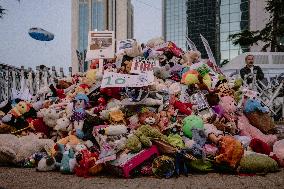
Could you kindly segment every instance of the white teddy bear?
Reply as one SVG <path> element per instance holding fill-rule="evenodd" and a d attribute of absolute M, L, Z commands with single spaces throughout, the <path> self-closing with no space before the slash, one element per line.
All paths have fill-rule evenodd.
<path fill-rule="evenodd" d="M 32 134 L 26 136 L 18 137 L 14 135 L 10 134 L 0 134 L 0 164 L 16 164 L 22 160 L 29 157 L 33 154 L 37 152 L 41 151 L 47 148 L 51 148 L 54 144 L 53 140 L 47 139 L 40 139 L 38 135 Z"/>

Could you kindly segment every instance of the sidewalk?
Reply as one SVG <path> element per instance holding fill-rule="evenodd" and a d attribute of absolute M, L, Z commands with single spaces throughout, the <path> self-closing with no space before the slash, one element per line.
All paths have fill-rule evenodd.
<path fill-rule="evenodd" d="M 264 176 L 248 176 L 226 175 L 215 173 L 203 174 L 191 174 L 187 177 L 181 176 L 178 178 L 160 179 L 149 177 L 143 177 L 131 179 L 127 179 L 108 177 L 94 177 L 85 179 L 72 175 L 64 175 L 58 172 L 36 172 L 35 169 L 21 169 L 4 167 L 0 167 L 0 188 L 10 189 L 25 188 L 25 189 L 30 188 L 45 189 L 50 188 L 55 189 L 59 188 L 60 189 L 66 188 L 71 189 L 76 188 L 81 189 L 86 188 L 95 189 L 99 188 L 110 189 L 128 188 L 143 189 L 150 189 L 159 188 L 163 189 L 178 188 L 201 188 L 220 189 L 233 188 L 242 189 L 249 188 L 258 189 L 267 188 L 272 189 L 276 188 L 283 189 L 284 183 L 284 172 L 283 168 L 280 172 L 275 173 L 271 173 Z"/>

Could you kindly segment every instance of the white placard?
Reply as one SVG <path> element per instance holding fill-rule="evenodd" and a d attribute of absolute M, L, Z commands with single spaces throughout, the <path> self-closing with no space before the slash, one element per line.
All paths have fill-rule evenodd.
<path fill-rule="evenodd" d="M 114 47 L 115 49 L 114 42 L 114 32 L 112 31 L 89 31 L 88 40 L 88 47 L 87 51 L 86 60 L 87 61 L 95 59 L 101 59 L 114 58 Z"/>
<path fill-rule="evenodd" d="M 154 81 L 154 75 L 150 73 L 144 74 L 135 75 L 123 74 L 112 72 L 105 72 L 103 76 L 103 78 L 101 86 L 102 88 L 111 87 L 141 87 L 145 86 L 152 85 Z"/>
<path fill-rule="evenodd" d="M 131 69 L 130 73 L 135 73 L 137 74 L 150 72 L 153 73 L 153 68 L 155 67 L 159 67 L 159 61 L 155 59 L 146 59 L 143 57 L 138 57 L 134 58 L 132 62 Z"/>
<path fill-rule="evenodd" d="M 131 49 L 132 48 L 135 41 L 134 39 L 125 39 L 127 40 L 122 40 L 118 42 L 117 47 L 117 53 L 119 54 L 124 52 L 126 48 L 127 49 Z"/>

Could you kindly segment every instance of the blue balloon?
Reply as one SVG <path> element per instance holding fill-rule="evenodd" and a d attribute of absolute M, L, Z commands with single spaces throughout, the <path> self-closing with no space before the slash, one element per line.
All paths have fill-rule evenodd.
<path fill-rule="evenodd" d="M 51 33 L 41 28 L 30 28 L 28 33 L 29 33 L 30 36 L 34 39 L 41 41 L 50 41 L 54 39 L 54 34 Z"/>

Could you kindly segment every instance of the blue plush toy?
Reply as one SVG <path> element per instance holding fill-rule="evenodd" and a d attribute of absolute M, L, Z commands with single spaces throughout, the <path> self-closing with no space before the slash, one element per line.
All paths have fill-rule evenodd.
<path fill-rule="evenodd" d="M 75 154 L 73 150 L 73 149 L 69 148 L 71 149 L 65 151 L 63 154 L 63 155 L 60 166 L 60 172 L 68 174 L 73 173 L 75 165 L 76 165 L 76 160 L 74 154 Z"/>
<path fill-rule="evenodd" d="M 269 111 L 269 109 L 267 107 L 263 106 L 259 100 L 253 99 L 248 99 L 245 104 L 244 107 L 244 112 L 247 113 L 251 113 L 257 111 L 264 113 L 270 112 Z"/>

